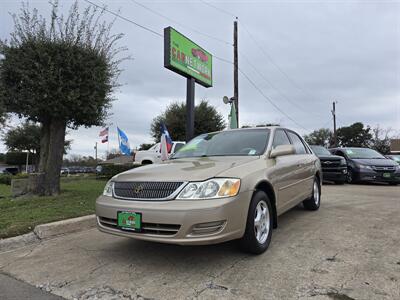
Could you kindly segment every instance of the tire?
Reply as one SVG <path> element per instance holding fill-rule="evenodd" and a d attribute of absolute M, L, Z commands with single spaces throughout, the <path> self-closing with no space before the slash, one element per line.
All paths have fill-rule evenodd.
<path fill-rule="evenodd" d="M 317 177 L 316 176 L 314 180 L 313 187 L 312 196 L 308 199 L 303 201 L 303 205 L 305 209 L 313 211 L 318 210 L 320 206 L 321 198 L 321 187 L 319 181 Z"/>
<path fill-rule="evenodd" d="M 346 184 L 344 183 L 347 181 L 343 180 L 338 180 L 340 181 L 335 181 L 335 184 L 340 185 Z"/>
<path fill-rule="evenodd" d="M 396 182 L 390 182 L 389 185 L 394 186 L 398 185 L 398 183 Z"/>
<path fill-rule="evenodd" d="M 265 192 L 261 191 L 256 191 L 252 198 L 249 208 L 246 225 L 246 227 L 244 235 L 240 241 L 240 246 L 243 251 L 249 253 L 256 254 L 260 254 L 266 251 L 270 243 L 272 235 L 273 223 L 273 212 L 271 203 L 269 198 Z M 259 221 L 259 225 L 255 224 L 256 219 L 261 218 Z"/>
<path fill-rule="evenodd" d="M 346 176 L 346 182 L 350 184 L 354 183 L 355 182 L 354 179 L 354 175 L 352 170 L 350 169 L 349 169 Z"/>

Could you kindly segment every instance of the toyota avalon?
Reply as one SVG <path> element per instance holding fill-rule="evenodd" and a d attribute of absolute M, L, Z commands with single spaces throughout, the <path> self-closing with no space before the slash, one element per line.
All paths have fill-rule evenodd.
<path fill-rule="evenodd" d="M 96 200 L 96 210 L 98 229 L 103 232 L 142 240 L 185 245 L 194 245 L 218 243 L 238 239 L 243 250 L 256 254 L 264 252 L 268 247 L 271 240 L 272 230 L 278 226 L 278 216 L 300 203 L 308 210 L 319 210 L 321 195 L 321 168 L 319 159 L 315 156 L 305 141 L 294 131 L 279 127 L 263 127 L 259 128 L 237 129 L 203 134 L 195 138 L 185 145 L 166 162 L 141 167 L 130 170 L 113 177 L 106 185 L 103 194 Z"/>

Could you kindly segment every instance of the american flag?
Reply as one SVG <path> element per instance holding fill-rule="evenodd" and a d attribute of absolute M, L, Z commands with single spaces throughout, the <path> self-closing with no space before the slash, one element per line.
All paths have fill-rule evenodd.
<path fill-rule="evenodd" d="M 109 128 L 107 127 L 102 130 L 100 132 L 99 136 L 102 137 L 102 138 L 101 142 L 104 143 L 108 142 L 108 138 Z"/>
<path fill-rule="evenodd" d="M 104 128 L 103 130 L 101 130 L 99 135 L 100 137 L 104 136 L 108 136 L 109 128 L 110 127 L 108 127 Z"/>

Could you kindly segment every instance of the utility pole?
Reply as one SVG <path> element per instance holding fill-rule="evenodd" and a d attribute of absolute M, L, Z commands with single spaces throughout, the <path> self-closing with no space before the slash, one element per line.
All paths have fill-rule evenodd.
<path fill-rule="evenodd" d="M 334 137 L 334 147 L 337 147 L 337 139 L 336 122 L 336 101 L 333 101 L 333 108 L 331 112 L 332 112 L 333 120 Z"/>
<path fill-rule="evenodd" d="M 236 118 L 239 129 L 239 101 L 238 80 L 238 33 L 237 29 L 238 27 L 238 23 L 236 19 L 234 22 L 233 49 L 234 47 L 234 103 L 236 111 Z"/>
<path fill-rule="evenodd" d="M 94 147 L 95 151 L 95 162 L 97 166 L 97 142 L 96 142 Z"/>

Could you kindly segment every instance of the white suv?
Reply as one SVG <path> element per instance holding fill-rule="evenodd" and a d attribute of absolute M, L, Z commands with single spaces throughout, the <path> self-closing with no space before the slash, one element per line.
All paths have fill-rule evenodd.
<path fill-rule="evenodd" d="M 146 150 L 137 151 L 135 154 L 134 158 L 134 162 L 144 165 L 147 164 L 161 163 L 161 156 L 160 143 L 158 143 L 153 146 L 150 149 Z M 185 142 L 177 141 L 172 143 L 174 144 L 173 145 L 170 152 L 169 151 L 169 156 L 173 154 L 177 151 L 183 146 L 185 145 Z"/>

